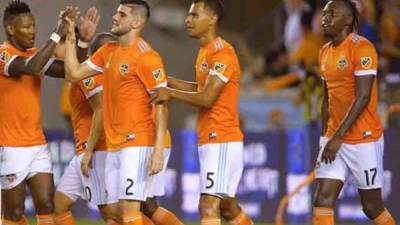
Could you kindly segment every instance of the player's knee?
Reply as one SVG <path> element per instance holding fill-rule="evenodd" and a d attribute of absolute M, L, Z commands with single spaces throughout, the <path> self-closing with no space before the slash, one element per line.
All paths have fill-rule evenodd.
<path fill-rule="evenodd" d="M 58 192 L 56 192 L 54 199 L 54 210 L 56 214 L 64 213 L 70 211 L 73 203 L 73 201 L 67 197 L 67 196 L 62 193 Z"/>
<path fill-rule="evenodd" d="M 43 198 L 37 203 L 36 208 L 37 214 L 49 214 L 54 213 L 54 208 L 55 210 L 53 199 L 49 198 Z"/>
<path fill-rule="evenodd" d="M 238 205 L 237 201 L 226 198 L 221 201 L 220 207 L 221 215 L 224 219 L 229 221 L 234 219 L 238 215 L 240 214 L 241 210 L 240 206 Z"/>
<path fill-rule="evenodd" d="M 5 215 L 4 215 L 6 219 L 13 221 L 19 221 L 22 217 L 24 213 L 24 207 L 12 207 L 14 208 L 7 209 L 4 211 Z"/>
<path fill-rule="evenodd" d="M 219 210 L 220 204 L 220 199 L 217 198 L 217 197 L 202 195 L 200 199 L 199 205 L 199 209 L 201 217 L 219 216 L 220 214 L 220 208 Z"/>
<path fill-rule="evenodd" d="M 322 207 L 333 208 L 335 204 L 336 200 L 334 195 L 328 190 L 320 190 L 315 194 L 314 199 L 313 206 L 316 207 Z"/>
<path fill-rule="evenodd" d="M 382 211 L 383 213 L 384 208 L 382 204 L 378 204 L 373 202 L 364 202 L 362 203 L 363 211 L 367 217 L 372 220 L 379 216 Z"/>
<path fill-rule="evenodd" d="M 151 218 L 152 216 L 155 212 L 159 206 L 155 198 L 147 198 L 146 202 L 143 203 L 141 207 L 142 212 L 148 217 Z"/>

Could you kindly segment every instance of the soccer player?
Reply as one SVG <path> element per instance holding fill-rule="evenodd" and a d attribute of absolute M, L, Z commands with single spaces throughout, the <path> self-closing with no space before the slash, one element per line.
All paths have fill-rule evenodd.
<path fill-rule="evenodd" d="M 158 88 L 152 92 L 152 103 L 158 103 L 168 101 L 172 98 L 194 106 L 199 107 L 199 115 L 197 129 L 199 140 L 200 174 L 201 196 L 199 205 L 201 220 L 201 224 L 208 225 L 221 224 L 220 214 L 232 224 L 252 224 L 251 219 L 240 208 L 234 197 L 243 171 L 243 135 L 239 126 L 238 102 L 239 94 L 240 66 L 235 51 L 231 45 L 217 35 L 218 23 L 222 19 L 223 9 L 222 3 L 217 0 L 195 0 L 191 6 L 186 22 L 186 26 L 190 37 L 198 39 L 201 46 L 196 62 L 196 82 L 188 82 L 172 78 L 168 79 L 168 88 Z"/>
<path fill-rule="evenodd" d="M 384 208 L 381 196 L 381 191 L 383 183 L 383 131 L 377 111 L 378 99 L 377 71 L 378 65 L 378 56 L 373 44 L 365 38 L 356 34 L 358 13 L 356 7 L 351 0 L 331 0 L 326 5 L 323 11 L 322 27 L 325 36 L 330 40 L 320 51 L 319 61 L 325 96 L 322 109 L 323 113 L 323 123 L 322 136 L 320 142 L 321 149 L 317 160 L 316 171 L 317 185 L 314 202 L 313 219 L 313 225 L 334 225 L 334 210 L 336 201 L 349 172 L 355 177 L 364 212 L 375 225 L 392 225 L 396 224 L 388 210 Z"/>
<path fill-rule="evenodd" d="M 103 78 L 101 74 L 94 76 L 72 84 L 69 99 L 71 104 L 72 112 L 71 119 L 74 132 L 76 147 L 76 155 L 71 161 L 65 170 L 55 194 L 55 205 L 56 221 L 58 225 L 74 225 L 75 223 L 71 211 L 72 204 L 80 197 L 98 206 L 103 218 L 108 224 L 112 224 L 112 214 L 106 194 L 105 187 L 105 162 L 107 150 L 103 126 L 102 113 L 102 102 Z M 100 33 L 93 41 L 91 48 L 91 52 L 95 51 L 106 42 L 116 41 L 115 37 L 108 33 Z M 65 54 L 65 49 L 60 45 L 61 50 L 57 51 Z M 61 55 L 58 57 L 62 59 L 66 57 Z"/>
<path fill-rule="evenodd" d="M 4 11 L 3 23 L 7 40 L 0 47 L 0 156 L 1 160 L 0 167 L 0 179 L 2 191 L 2 209 L 4 213 L 2 220 L 3 225 L 20 224 L 27 224 L 23 215 L 24 211 L 25 193 L 26 186 L 30 188 L 37 215 L 37 224 L 54 224 L 53 214 L 54 210 L 53 199 L 54 191 L 51 158 L 40 123 L 40 87 L 41 79 L 39 75 L 50 74 L 54 76 L 60 76 L 64 74 L 62 66 L 50 60 L 56 45 L 65 32 L 66 25 L 63 21 L 66 16 L 74 17 L 76 12 L 73 8 L 68 8 L 60 14 L 57 28 L 48 41 L 38 50 L 34 48 L 35 33 L 35 21 L 29 7 L 26 3 L 17 0 L 9 2 Z"/>
<path fill-rule="evenodd" d="M 108 153 L 106 161 L 106 189 L 110 198 L 119 198 L 118 220 L 125 225 L 143 224 L 143 216 L 140 211 L 141 203 L 146 200 L 151 185 L 152 175 L 156 174 L 162 170 L 164 165 L 164 138 L 166 133 L 168 112 L 163 103 L 155 105 L 155 123 L 152 117 L 152 107 L 148 104 L 150 97 L 148 91 L 153 88 L 166 85 L 166 75 L 161 57 L 151 46 L 140 37 L 142 31 L 150 15 L 150 9 L 147 3 L 141 0 L 121 0 L 117 12 L 113 17 L 112 34 L 118 37 L 119 43 L 109 43 L 103 46 L 83 64 L 79 64 L 76 57 L 73 30 L 70 24 L 66 45 L 66 73 L 69 80 L 78 81 L 98 73 L 103 73 L 103 109 L 104 127 L 106 135 Z"/>

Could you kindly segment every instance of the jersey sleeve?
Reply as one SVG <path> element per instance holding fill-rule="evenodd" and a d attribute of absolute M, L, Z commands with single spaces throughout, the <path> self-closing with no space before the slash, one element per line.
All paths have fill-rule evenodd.
<path fill-rule="evenodd" d="M 99 74 L 79 81 L 78 85 L 85 95 L 86 99 L 88 99 L 97 94 L 103 91 L 103 75 L 101 74 Z"/>
<path fill-rule="evenodd" d="M 20 55 L 14 54 L 7 49 L 8 48 L 0 47 L 0 73 L 5 76 L 10 76 L 8 69 L 12 62 L 15 59 Z"/>
<path fill-rule="evenodd" d="M 212 55 L 210 65 L 211 65 L 209 75 L 214 76 L 216 76 L 226 83 L 231 79 L 235 71 L 235 69 L 236 63 L 235 65 L 236 58 L 234 54 L 226 50 L 222 50 L 217 52 Z"/>
<path fill-rule="evenodd" d="M 323 74 L 325 70 L 325 66 L 322 62 L 322 58 L 324 50 L 324 47 L 322 47 L 319 51 L 318 59 L 319 71 L 320 77 L 322 80 L 326 80 L 325 79 L 323 75 Z"/>
<path fill-rule="evenodd" d="M 167 75 L 166 75 L 164 66 L 161 58 L 158 54 L 154 53 L 147 53 L 146 55 L 142 57 L 140 61 L 138 63 L 138 75 L 140 79 L 143 83 L 148 91 L 154 88 L 161 87 L 166 87 L 167 85 Z"/>
<path fill-rule="evenodd" d="M 378 58 L 376 50 L 372 43 L 366 40 L 360 40 L 354 47 L 352 59 L 354 67 L 354 75 L 357 76 L 373 75 L 377 75 L 378 62 Z"/>
<path fill-rule="evenodd" d="M 88 59 L 85 62 L 90 68 L 100 73 L 102 73 L 104 70 L 105 61 L 107 54 L 107 52 L 109 52 L 108 44 L 106 44 L 101 47 Z"/>

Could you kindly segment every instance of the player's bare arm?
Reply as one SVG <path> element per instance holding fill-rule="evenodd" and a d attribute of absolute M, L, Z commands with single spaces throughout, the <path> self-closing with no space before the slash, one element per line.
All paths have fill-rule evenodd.
<path fill-rule="evenodd" d="M 50 38 L 40 49 L 35 55 L 30 58 L 18 57 L 10 64 L 9 70 L 9 74 L 12 76 L 23 74 L 39 75 L 49 60 L 52 56 L 55 48 L 60 39 L 65 35 L 67 26 L 66 21 L 65 23 L 65 18 L 69 18 L 74 19 L 78 13 L 77 8 L 67 7 L 65 10 L 61 11 L 59 16 L 57 28 Z"/>
<path fill-rule="evenodd" d="M 154 151 L 152 154 L 149 165 L 149 175 L 153 175 L 158 173 L 163 169 L 164 159 L 165 137 L 167 129 L 168 123 L 168 111 L 167 104 L 165 103 L 160 103 L 155 106 L 155 111 L 156 115 L 155 116 L 156 134 L 156 138 L 155 142 Z"/>
<path fill-rule="evenodd" d="M 328 110 L 328 93 L 327 86 L 325 81 L 322 82 L 323 94 L 323 99 L 321 111 L 321 119 L 322 119 L 321 123 L 322 127 L 321 132 L 321 136 L 324 136 L 327 130 L 328 124 L 329 115 Z"/>
<path fill-rule="evenodd" d="M 342 138 L 346 133 L 349 128 L 353 125 L 358 118 L 365 110 L 370 100 L 371 96 L 372 87 L 375 80 L 376 76 L 371 74 L 371 75 L 362 76 L 358 76 L 355 78 L 356 88 L 355 98 L 348 112 L 342 121 L 339 127 L 335 133 L 332 138 L 327 144 L 322 155 L 322 162 L 329 163 L 334 162 L 336 154 L 339 150 L 342 143 Z"/>
<path fill-rule="evenodd" d="M 91 69 L 88 65 L 84 63 L 80 64 L 76 54 L 77 50 L 76 42 L 75 25 L 73 21 L 68 18 L 66 18 L 68 25 L 68 29 L 66 37 L 66 41 L 65 46 L 66 44 L 65 61 L 65 79 L 74 82 L 78 81 L 96 74 L 98 73 L 98 71 Z"/>
<path fill-rule="evenodd" d="M 191 92 L 196 92 L 197 90 L 197 82 L 186 81 L 182 80 L 172 77 L 168 77 L 168 87 L 179 90 Z"/>
<path fill-rule="evenodd" d="M 169 88 L 164 88 L 164 87 L 152 90 L 151 99 L 151 103 L 156 104 L 162 102 L 171 100 L 172 98 L 183 102 L 191 105 L 197 107 L 211 108 L 214 104 L 221 92 L 226 83 L 216 76 L 210 76 L 208 82 L 202 91 L 196 92 L 183 91 L 175 89 Z"/>
<path fill-rule="evenodd" d="M 89 103 L 93 111 L 91 126 L 89 136 L 87 142 L 87 146 L 83 157 L 81 162 L 81 166 L 82 174 L 87 177 L 89 176 L 89 169 L 91 166 L 91 162 L 94 150 L 95 147 L 103 131 L 103 121 L 102 96 L 102 92 L 99 92 L 93 96 L 89 99 Z"/>
<path fill-rule="evenodd" d="M 89 8 L 84 16 L 80 17 L 79 30 L 79 37 L 77 53 L 78 58 L 79 62 L 83 62 L 87 59 L 88 49 L 89 42 L 92 40 L 96 33 L 97 27 L 100 20 L 100 15 L 95 7 Z M 60 60 L 54 60 L 48 68 L 45 72 L 45 75 L 56 78 L 65 78 L 64 61 Z"/>

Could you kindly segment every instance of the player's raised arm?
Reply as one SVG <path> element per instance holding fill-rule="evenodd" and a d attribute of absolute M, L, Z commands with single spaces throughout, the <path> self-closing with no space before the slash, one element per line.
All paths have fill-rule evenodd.
<path fill-rule="evenodd" d="M 77 51 L 76 46 L 75 23 L 67 17 L 68 29 L 67 33 L 65 47 L 66 45 L 65 60 L 65 78 L 70 81 L 75 82 L 91 76 L 98 73 L 103 71 L 98 71 L 91 68 L 85 63 L 80 64 L 76 53 Z"/>
<path fill-rule="evenodd" d="M 168 77 L 168 87 L 175 89 L 181 90 L 183 91 L 196 92 L 198 87 L 197 82 L 186 81 L 182 80 L 172 77 Z"/>
<path fill-rule="evenodd" d="M 65 18 L 69 18 L 74 19 L 78 13 L 77 8 L 68 7 L 61 12 L 58 20 L 58 24 L 56 30 L 52 34 L 49 39 L 40 49 L 36 54 L 29 58 L 17 57 L 11 61 L 8 70 L 9 75 L 13 76 L 22 74 L 26 74 L 39 75 L 43 69 L 49 61 L 53 54 L 54 50 L 56 46 L 59 42 L 61 38 L 65 35 L 66 31 L 66 25 Z M 11 33 L 14 32 L 11 25 L 6 27 Z"/>

